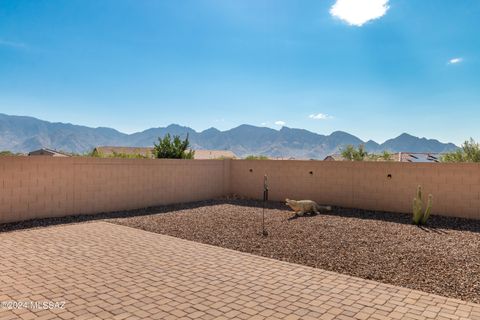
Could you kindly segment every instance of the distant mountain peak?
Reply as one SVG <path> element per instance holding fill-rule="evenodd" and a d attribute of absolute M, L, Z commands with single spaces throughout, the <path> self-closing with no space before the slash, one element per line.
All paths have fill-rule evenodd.
<path fill-rule="evenodd" d="M 174 123 L 169 125 L 165 128 L 168 129 L 185 129 L 189 131 L 193 131 L 194 130 L 189 127 L 185 126 L 184 126 L 177 124 Z"/>
<path fill-rule="evenodd" d="M 231 129 L 231 130 L 234 129 L 250 129 L 265 128 L 263 127 L 258 127 L 253 125 L 247 124 L 242 124 L 236 127 Z"/>
<path fill-rule="evenodd" d="M 218 130 L 218 129 L 214 127 L 209 127 L 211 128 L 206 129 L 203 131 L 201 132 L 209 131 L 216 132 L 220 132 L 220 130 Z"/>
<path fill-rule="evenodd" d="M 92 128 L 84 126 L 61 123 L 53 123 L 30 117 L 5 115 L 0 113 L 0 150 L 8 150 L 16 152 L 27 152 L 44 147 L 70 152 L 81 153 L 91 151 L 94 147 L 105 145 L 146 147 L 151 145 L 167 133 L 184 136 L 188 133 L 193 147 L 197 149 L 206 149 L 229 150 L 240 156 L 253 155 L 263 155 L 288 158 L 293 157 L 297 159 L 322 159 L 326 156 L 338 152 L 341 147 L 350 144 L 355 145 L 364 144 L 369 152 L 380 152 L 384 150 L 408 152 L 435 152 L 439 153 L 456 149 L 456 145 L 449 143 L 442 143 L 433 139 L 420 138 L 404 133 L 381 144 L 371 140 L 364 142 L 352 134 L 342 131 L 336 131 L 328 135 L 321 135 L 307 130 L 283 126 L 280 130 L 243 124 L 229 130 L 221 131 L 212 127 L 199 133 L 191 128 L 177 124 L 172 124 L 165 127 L 153 128 L 131 134 L 125 134 L 107 127 Z"/>

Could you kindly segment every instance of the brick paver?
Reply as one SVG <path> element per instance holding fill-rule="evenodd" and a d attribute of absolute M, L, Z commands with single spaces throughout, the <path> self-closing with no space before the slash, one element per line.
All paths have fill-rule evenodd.
<path fill-rule="evenodd" d="M 0 262 L 0 301 L 65 301 L 65 309 L 37 310 L 26 309 L 12 310 L 0 309 L 0 319 L 100 319 L 322 319 L 480 319 L 480 305 L 352 277 L 179 239 L 103 222 L 95 222 L 0 234 L 1 251 Z"/>

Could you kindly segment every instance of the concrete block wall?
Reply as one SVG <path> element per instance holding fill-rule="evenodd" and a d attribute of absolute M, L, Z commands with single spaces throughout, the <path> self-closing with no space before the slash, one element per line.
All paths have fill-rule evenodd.
<path fill-rule="evenodd" d="M 0 157 L 0 223 L 77 214 L 90 214 L 209 199 L 231 194 L 260 199 L 263 191 L 263 175 L 268 174 L 271 200 L 282 201 L 286 198 L 299 199 L 311 199 L 320 203 L 347 207 L 410 213 L 417 184 L 422 185 L 425 194 L 432 193 L 434 197 L 434 214 L 480 219 L 480 164 L 436 164 L 369 162 L 340 162 L 257 160 L 177 160 L 73 158 L 33 157 Z"/>
<path fill-rule="evenodd" d="M 26 220 L 36 218 L 64 216 L 76 214 L 92 214 L 111 211 L 132 209 L 174 203 L 188 202 L 213 198 L 228 194 L 229 185 L 225 183 L 225 172 L 228 168 L 228 161 L 212 160 L 171 160 L 135 159 L 63 158 L 39 157 L 0 157 L 0 223 Z"/>
<path fill-rule="evenodd" d="M 231 193 L 261 199 L 264 173 L 268 175 L 270 187 L 270 199 L 282 201 L 286 198 L 299 199 L 311 199 L 323 204 L 365 209 L 410 213 L 417 186 L 422 185 L 424 194 L 432 193 L 434 197 L 433 213 L 443 215 L 476 219 L 480 219 L 480 164 L 467 163 L 457 164 L 449 164 L 378 162 L 347 162 L 307 161 L 244 160 L 231 162 Z"/>

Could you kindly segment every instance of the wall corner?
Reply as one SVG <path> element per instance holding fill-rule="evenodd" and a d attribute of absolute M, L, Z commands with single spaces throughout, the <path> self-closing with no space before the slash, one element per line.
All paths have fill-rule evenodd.
<path fill-rule="evenodd" d="M 230 196 L 232 193 L 231 177 L 231 173 L 232 159 L 223 159 L 223 195 L 226 196 Z"/>

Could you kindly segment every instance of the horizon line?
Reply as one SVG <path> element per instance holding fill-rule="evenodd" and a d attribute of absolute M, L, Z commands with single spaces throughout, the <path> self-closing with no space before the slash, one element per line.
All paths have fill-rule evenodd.
<path fill-rule="evenodd" d="M 202 133 L 208 130 L 214 129 L 220 132 L 226 132 L 238 128 L 242 126 L 249 126 L 259 128 L 263 128 L 273 130 L 279 133 L 283 128 L 295 130 L 303 130 L 316 135 L 327 137 L 333 134 L 338 132 L 345 133 L 354 137 L 360 140 L 365 144 L 372 142 L 380 145 L 390 140 L 395 139 L 403 135 L 408 135 L 420 139 L 435 140 L 441 143 L 446 144 L 452 144 L 458 147 L 455 143 L 451 142 L 443 142 L 437 139 L 417 136 L 404 131 L 396 136 L 388 139 L 380 143 L 372 139 L 364 140 L 351 133 L 342 130 L 338 130 L 332 131 L 329 135 L 319 133 L 302 128 L 298 128 L 290 127 L 283 125 L 278 129 L 265 126 L 256 125 L 244 123 L 234 127 L 224 130 L 220 130 L 214 127 L 213 126 L 203 130 L 197 130 L 189 126 L 182 125 L 177 123 L 171 123 L 165 126 L 153 127 L 147 128 L 143 130 L 129 133 L 121 131 L 117 129 L 112 127 L 100 126 L 97 127 L 80 124 L 75 124 L 70 122 L 52 121 L 47 120 L 39 118 L 29 115 L 13 115 L 0 112 L 0 115 L 8 116 L 13 117 L 20 117 L 29 118 L 54 124 L 61 124 L 84 127 L 92 129 L 107 129 L 114 130 L 122 134 L 130 136 L 131 135 L 144 132 L 148 130 L 155 129 L 165 129 L 171 126 L 177 126 L 182 127 L 193 130 L 196 133 Z"/>

